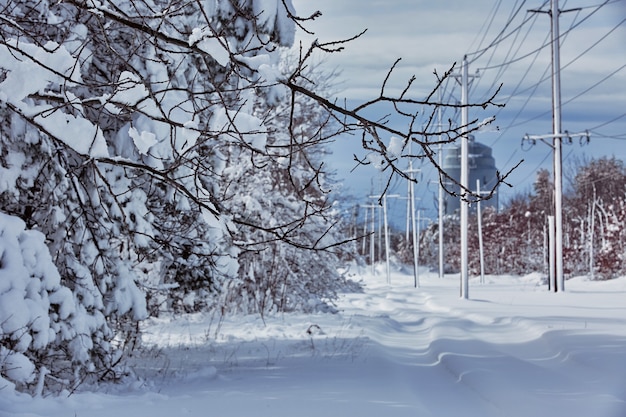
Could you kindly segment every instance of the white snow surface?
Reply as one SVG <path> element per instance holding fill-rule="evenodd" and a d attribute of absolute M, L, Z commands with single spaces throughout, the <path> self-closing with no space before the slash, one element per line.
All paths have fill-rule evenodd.
<path fill-rule="evenodd" d="M 412 275 L 395 270 L 389 286 L 382 268 L 375 276 L 362 269 L 354 278 L 365 283 L 365 292 L 342 295 L 338 303 L 339 314 L 288 314 L 269 317 L 243 316 L 228 318 L 219 325 L 215 317 L 199 314 L 176 318 L 151 319 L 144 324 L 144 344 L 151 349 L 135 358 L 133 366 L 144 382 L 102 386 L 97 391 L 37 399 L 0 390 L 0 416 L 26 417 L 107 416 L 125 417 L 226 416 L 437 416 L 490 417 L 517 416 L 626 417 L 626 278 L 594 283 L 583 278 L 568 279 L 565 293 L 550 293 L 537 276 L 488 276 L 485 283 L 470 281 L 470 300 L 460 300 L 458 276 L 439 277 L 424 271 L 420 277 L 421 288 L 414 288 Z"/>

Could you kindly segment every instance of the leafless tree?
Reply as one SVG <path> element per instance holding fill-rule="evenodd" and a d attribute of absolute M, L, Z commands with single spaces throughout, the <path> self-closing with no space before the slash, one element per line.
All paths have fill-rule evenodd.
<path fill-rule="evenodd" d="M 506 184 L 506 178 L 516 167 L 503 174 L 497 172 L 497 180 L 489 193 L 478 195 L 471 188 L 465 188 L 440 165 L 436 157 L 438 145 L 457 143 L 465 132 L 469 135 L 495 120 L 489 117 L 483 121 L 475 118 L 463 126 L 450 119 L 444 127 L 437 126 L 436 121 L 437 110 L 442 107 L 458 109 L 465 107 L 474 108 L 503 107 L 496 100 L 500 88 L 493 92 L 491 96 L 482 102 L 466 104 L 439 102 L 436 98 L 437 92 L 448 78 L 452 76 L 456 68 L 456 62 L 442 75 L 434 71 L 435 81 L 432 89 L 424 98 L 416 98 L 412 87 L 417 77 L 412 76 L 399 94 L 388 94 L 388 83 L 400 60 L 396 60 L 382 79 L 379 96 L 350 107 L 343 102 L 333 100 L 317 92 L 314 86 L 306 85 L 308 81 L 303 74 L 312 58 L 318 53 L 325 54 L 341 53 L 345 44 L 365 35 L 365 31 L 348 39 L 323 43 L 315 41 L 307 47 L 300 45 L 299 63 L 289 76 L 281 82 L 289 88 L 294 96 L 300 94 L 309 97 L 327 109 L 335 118 L 341 131 L 332 134 L 349 133 L 360 135 L 363 149 L 376 154 L 387 172 L 385 193 L 394 177 L 400 177 L 408 181 L 414 181 L 406 171 L 406 161 L 411 158 L 426 160 L 435 167 L 439 175 L 439 181 L 447 192 L 456 196 L 462 195 L 471 202 L 490 198 L 500 184 Z M 403 140 L 404 146 L 400 155 L 389 153 L 384 140 L 384 135 L 393 135 Z M 390 112 L 374 119 L 363 115 L 370 109 L 379 108 L 382 103 Z M 402 128 L 394 128 L 387 122 L 392 116 L 402 120 Z M 297 22 L 305 22 L 322 16 L 319 12 L 308 18 L 298 18 Z M 356 163 L 366 165 L 371 163 L 369 159 L 361 159 L 354 155 Z M 453 191 L 451 185 L 460 186 L 460 192 Z M 306 30 L 305 23 L 301 23 L 303 30 Z M 417 145 L 409 148 L 408 143 Z"/>

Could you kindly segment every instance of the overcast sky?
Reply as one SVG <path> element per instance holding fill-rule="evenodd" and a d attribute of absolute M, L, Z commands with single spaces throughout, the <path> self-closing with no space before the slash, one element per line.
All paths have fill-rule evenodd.
<path fill-rule="evenodd" d="M 435 82 L 433 70 L 443 73 L 467 54 L 470 74 L 480 71 L 470 90 L 470 101 L 481 101 L 502 82 L 504 86 L 497 99 L 506 105 L 505 109 L 490 108 L 484 112 L 470 111 L 470 119 L 495 116 L 499 131 L 477 135 L 476 140 L 492 147 L 498 168 L 505 172 L 522 160 L 526 161 L 509 177 L 513 188 L 501 188 L 502 203 L 517 193 L 530 191 L 535 173 L 540 166 L 552 170 L 552 149 L 546 144 L 522 147 L 523 134 L 551 134 L 550 17 L 546 14 L 528 12 L 532 9 L 549 10 L 549 1 L 473 0 L 293 0 L 298 13 L 306 16 L 319 9 L 324 15 L 308 26 L 315 33 L 314 37 L 302 35 L 298 38 L 306 45 L 317 37 L 321 42 L 348 38 L 367 28 L 362 37 L 346 45 L 345 51 L 328 56 L 326 64 L 341 70 L 342 90 L 338 97 L 350 100 L 366 100 L 376 97 L 387 71 L 396 59 L 403 58 L 389 84 L 390 88 L 401 89 L 412 74 L 416 75 L 415 96 L 421 98 L 431 91 Z M 563 37 L 561 49 L 562 79 L 563 129 L 572 132 L 591 130 L 590 145 L 580 146 L 577 139 L 563 149 L 565 170 L 577 157 L 611 155 L 626 159 L 626 0 L 610 0 L 601 7 L 605 0 L 560 0 L 560 10 L 583 9 L 560 14 L 560 26 Z M 360 140 L 347 138 L 335 146 L 336 156 L 331 162 L 346 185 L 358 198 L 369 193 L 369 177 L 376 175 L 373 168 L 361 167 L 352 174 L 347 174 L 351 153 L 359 153 Z M 423 166 L 424 180 L 419 190 L 424 208 L 432 210 L 436 185 L 427 185 L 435 176 L 431 168 Z M 452 100 L 459 100 L 460 90 L 451 81 L 446 90 Z M 506 36 L 491 47 L 501 33 Z M 404 192 L 405 186 L 398 185 L 396 192 Z"/>

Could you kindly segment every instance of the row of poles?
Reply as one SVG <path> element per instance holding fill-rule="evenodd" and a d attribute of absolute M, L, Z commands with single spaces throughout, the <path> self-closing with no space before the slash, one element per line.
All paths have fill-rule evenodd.
<path fill-rule="evenodd" d="M 585 136 L 589 137 L 587 133 L 570 134 L 562 132 L 561 113 L 560 49 L 559 17 L 561 13 L 573 11 L 580 9 L 559 10 L 558 0 L 551 0 L 550 11 L 536 10 L 528 10 L 532 12 L 549 14 L 551 21 L 552 76 L 552 119 L 553 129 L 552 134 L 527 136 L 525 138 L 533 141 L 537 140 L 552 139 L 554 182 L 554 216 L 548 216 L 549 224 L 549 263 L 550 286 L 556 292 L 564 292 L 563 253 L 562 184 L 562 141 L 563 137 Z M 469 80 L 476 75 L 469 76 L 467 57 L 464 57 L 458 78 L 461 85 L 461 132 L 460 217 L 460 243 L 461 249 L 460 296 L 465 299 L 469 299 L 468 234 L 468 225 L 470 197 L 469 170 L 469 135 L 468 131 L 469 115 Z M 412 163 L 410 159 L 408 173 L 410 180 L 408 193 L 413 245 L 414 277 L 415 288 L 419 286 L 418 260 L 419 255 L 418 228 L 415 215 L 414 173 L 418 171 L 413 169 Z M 440 184 L 439 191 L 439 277 L 443 277 L 444 270 L 443 229 L 442 221 L 444 214 L 444 190 Z M 399 197 L 398 195 L 370 196 L 381 200 L 383 211 L 387 281 L 390 283 L 389 241 L 387 215 L 387 197 Z M 371 262 L 373 269 L 374 243 L 373 234 L 370 243 Z M 439 144 L 439 165 L 443 167 L 443 148 Z M 373 233 L 374 205 L 372 207 L 372 231 Z M 480 184 L 477 184 L 477 195 L 480 195 Z M 481 277 L 484 275 L 481 259 Z M 441 93 L 439 97 L 441 103 Z"/>
<path fill-rule="evenodd" d="M 397 194 L 390 195 L 385 194 L 381 195 L 373 195 L 369 198 L 382 200 L 382 205 L 377 205 L 373 204 L 365 206 L 366 209 L 371 209 L 370 225 L 370 262 L 373 275 L 375 272 L 375 220 L 376 209 L 382 209 L 382 224 L 379 224 L 383 229 L 382 233 L 378 233 L 379 245 L 379 249 L 382 249 L 381 235 L 384 236 L 384 253 L 387 283 L 390 284 L 390 276 L 391 272 L 390 259 L 390 248 L 388 218 L 388 207 L 387 200 L 390 198 L 403 198 Z M 414 269 L 414 286 L 419 288 L 419 272 L 418 268 L 419 250 L 419 246 L 418 237 L 421 212 L 416 209 L 414 189 L 414 182 L 409 180 L 407 223 L 407 235 L 406 240 L 409 241 L 408 233 L 410 228 L 412 233 L 411 235 L 413 263 Z M 365 235 L 368 235 L 367 226 L 367 212 L 366 210 L 365 229 Z M 410 166 L 409 171 L 411 176 L 420 170 L 414 170 Z"/>
<path fill-rule="evenodd" d="M 552 118 L 553 130 L 552 134 L 531 136 L 527 135 L 526 139 L 534 140 L 552 139 L 554 182 L 554 216 L 549 216 L 549 236 L 555 236 L 550 239 L 549 258 L 550 262 L 549 271 L 551 288 L 556 292 L 565 291 L 563 267 L 563 253 L 562 168 L 562 137 L 584 136 L 588 137 L 588 133 L 571 134 L 562 132 L 561 113 L 560 49 L 560 41 L 559 18 L 561 13 L 580 10 L 576 9 L 560 10 L 558 6 L 558 0 L 551 0 L 550 11 L 536 10 L 528 10 L 531 12 L 548 14 L 551 18 L 552 80 Z M 468 216 L 469 202 L 468 127 L 468 91 L 469 79 L 467 58 L 464 57 L 461 69 L 461 102 L 462 106 L 461 119 L 461 192 L 460 218 L 461 216 L 461 258 L 460 291 L 461 297 L 465 299 L 469 298 L 468 274 Z"/>

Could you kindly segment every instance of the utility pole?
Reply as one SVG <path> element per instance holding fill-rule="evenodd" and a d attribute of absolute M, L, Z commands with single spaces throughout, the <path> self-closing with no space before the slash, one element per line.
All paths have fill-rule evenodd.
<path fill-rule="evenodd" d="M 383 221 L 383 227 L 385 250 L 386 273 L 387 283 L 389 285 L 391 284 L 390 275 L 390 246 L 388 228 L 387 203 L 387 198 L 396 198 L 400 195 L 388 195 L 384 192 L 382 195 L 370 196 L 370 198 L 382 199 Z"/>
<path fill-rule="evenodd" d="M 552 58 L 552 79 L 553 125 L 554 165 L 555 204 L 556 252 L 555 251 L 556 263 L 557 291 L 564 291 L 563 257 L 562 226 L 562 154 L 561 121 L 561 102 L 560 79 L 560 41 L 558 0 L 551 0 L 551 24 Z"/>
<path fill-rule="evenodd" d="M 376 208 L 373 206 L 371 210 L 371 226 L 372 234 L 370 240 L 370 249 L 371 269 L 372 275 L 375 275 L 375 220 Z"/>
<path fill-rule="evenodd" d="M 461 70 L 461 102 L 462 106 L 461 117 L 461 149 L 460 198 L 460 239 L 461 251 L 460 296 L 464 299 L 468 299 L 469 282 L 468 253 L 468 229 L 469 197 L 466 192 L 469 188 L 469 174 L 468 151 L 469 146 L 468 129 L 468 91 L 469 89 L 468 64 L 466 55 L 463 59 Z"/>
<path fill-rule="evenodd" d="M 364 237 L 367 236 L 368 224 L 367 226 L 368 214 L 368 206 L 364 206 L 365 210 L 364 218 L 363 235 Z M 364 256 L 365 255 L 366 245 L 366 239 L 364 238 L 362 242 L 362 247 L 361 252 Z M 355 224 L 355 228 L 356 230 L 356 226 Z M 355 222 L 356 224 L 356 219 Z"/>
<path fill-rule="evenodd" d="M 364 208 L 366 208 L 366 214 L 364 223 L 367 225 L 368 219 L 367 214 L 370 209 L 371 213 L 370 228 L 371 228 L 369 242 L 369 252 L 371 271 L 372 275 L 375 275 L 375 240 L 374 242 L 375 236 L 375 211 L 379 206 L 371 204 L 369 205 L 365 205 Z M 364 248 L 365 246 L 365 240 L 364 242 Z M 365 254 L 365 249 L 363 251 Z"/>
<path fill-rule="evenodd" d="M 564 291 L 563 252 L 562 183 L 562 137 L 588 136 L 588 133 L 571 135 L 567 133 L 562 134 L 561 109 L 560 53 L 560 42 L 559 19 L 560 13 L 581 10 L 579 9 L 558 10 L 558 0 L 551 0 L 550 11 L 530 10 L 532 12 L 549 14 L 551 19 L 552 72 L 552 119 L 553 131 L 552 135 L 526 136 L 530 140 L 552 138 L 555 204 L 554 222 L 555 232 L 554 251 L 556 287 L 555 292 Z"/>
<path fill-rule="evenodd" d="M 549 251 L 549 289 L 550 289 L 556 292 L 555 257 L 556 250 L 555 246 L 555 225 L 554 216 L 550 215 L 548 217 L 548 229 Z"/>
<path fill-rule="evenodd" d="M 464 56 L 462 63 L 460 76 L 455 74 L 455 77 L 460 78 L 461 90 L 461 158 L 460 187 L 460 240 L 461 252 L 460 295 L 462 299 L 469 299 L 469 278 L 468 255 L 468 223 L 470 198 L 469 171 L 469 139 L 468 130 L 469 116 L 468 112 L 469 106 L 469 79 L 479 75 L 471 76 L 468 73 L 468 65 L 467 57 Z"/>
<path fill-rule="evenodd" d="M 382 197 L 383 199 L 384 234 L 385 248 L 386 267 L 387 283 L 389 285 L 391 284 L 390 277 L 390 261 L 389 257 L 390 247 L 388 229 L 387 205 L 387 196 L 385 192 Z"/>
<path fill-rule="evenodd" d="M 421 209 L 417 211 L 417 225 L 415 225 L 415 216 L 413 217 L 414 221 L 413 228 L 413 237 L 414 241 L 413 250 L 414 259 L 415 275 L 415 286 L 416 288 L 420 286 L 419 279 L 419 273 L 418 269 L 419 265 L 419 256 L 420 252 L 419 241 L 420 230 L 421 218 Z M 413 205 L 413 211 L 415 211 L 415 205 Z"/>
<path fill-rule="evenodd" d="M 476 181 L 476 193 L 479 197 L 477 204 L 477 223 L 479 244 L 480 266 L 480 283 L 484 284 L 484 278 L 485 272 L 484 263 L 484 247 L 483 242 L 482 223 L 481 200 L 480 198 L 482 194 L 481 193 L 480 181 L 478 178 Z"/>
<path fill-rule="evenodd" d="M 444 227 L 443 223 L 444 215 L 444 190 L 441 182 L 444 178 L 440 178 L 438 190 L 438 237 L 439 249 L 438 253 L 439 259 L 439 277 L 440 279 L 444 277 Z M 438 128 L 441 133 L 442 127 L 442 111 L 441 104 L 443 100 L 441 89 L 441 86 L 438 91 L 438 98 L 440 105 L 438 109 Z M 439 134 L 438 157 L 438 164 L 441 169 L 443 166 L 443 152 L 442 133 Z"/>
<path fill-rule="evenodd" d="M 407 243 L 409 238 L 409 226 L 410 226 L 412 233 L 413 256 L 414 276 L 414 287 L 419 288 L 419 272 L 418 268 L 419 252 L 419 241 L 418 243 L 419 232 L 416 228 L 416 215 L 414 182 L 415 178 L 414 174 L 422 171 L 421 170 L 413 168 L 413 158 L 410 156 L 408 163 L 408 168 L 405 172 L 407 173 L 409 178 L 408 183 L 407 227 L 406 234 Z M 412 155 L 412 142 L 409 142 L 409 155 Z M 411 222 L 409 223 L 409 218 Z"/>
<path fill-rule="evenodd" d="M 419 287 L 419 273 L 418 266 L 419 254 L 419 250 L 418 231 L 416 227 L 416 222 L 414 186 L 414 178 L 413 173 L 421 171 L 412 169 L 412 160 L 409 160 L 409 169 L 408 171 L 410 179 L 409 184 L 409 200 L 412 234 L 413 253 L 414 275 L 414 287 L 417 288 Z"/>

